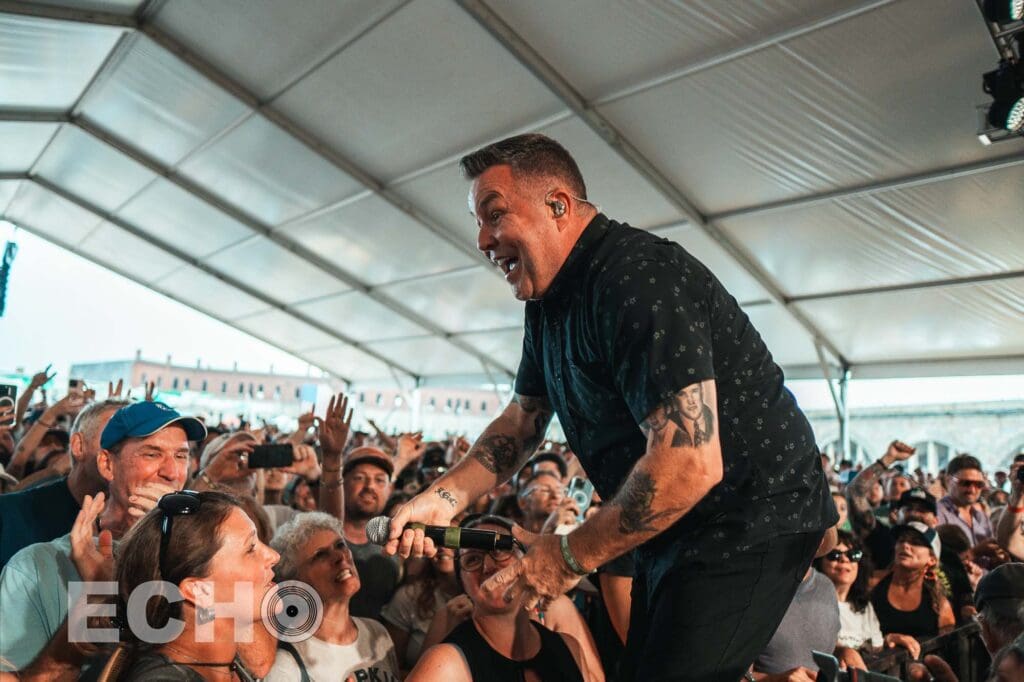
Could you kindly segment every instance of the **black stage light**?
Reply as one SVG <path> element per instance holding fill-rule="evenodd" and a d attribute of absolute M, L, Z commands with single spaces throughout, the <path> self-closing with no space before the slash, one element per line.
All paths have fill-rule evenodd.
<path fill-rule="evenodd" d="M 983 75 L 983 90 L 993 97 L 994 101 L 988 112 L 987 119 L 992 126 L 1015 132 L 1024 131 L 1024 79 L 1020 66 L 1003 61 L 997 69 Z"/>
<path fill-rule="evenodd" d="M 986 19 L 991 22 L 999 24 L 1005 24 L 1024 19 L 1024 0 L 985 0 L 983 8 Z"/>

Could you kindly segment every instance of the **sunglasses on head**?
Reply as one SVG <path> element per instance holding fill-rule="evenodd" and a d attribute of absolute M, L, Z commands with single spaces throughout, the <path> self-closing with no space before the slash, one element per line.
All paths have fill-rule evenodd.
<path fill-rule="evenodd" d="M 197 512 L 201 505 L 201 499 L 198 492 L 190 490 L 184 490 L 176 492 L 169 493 L 161 497 L 157 505 L 163 516 L 161 527 L 161 540 L 158 560 L 161 578 L 165 577 L 165 558 L 173 526 L 173 519 L 178 516 L 193 514 Z"/>
<path fill-rule="evenodd" d="M 825 558 L 833 562 L 838 562 L 844 555 L 851 563 L 857 563 L 863 558 L 863 552 L 860 550 L 854 549 L 850 549 L 845 551 L 837 550 L 832 550 L 825 555 Z"/>

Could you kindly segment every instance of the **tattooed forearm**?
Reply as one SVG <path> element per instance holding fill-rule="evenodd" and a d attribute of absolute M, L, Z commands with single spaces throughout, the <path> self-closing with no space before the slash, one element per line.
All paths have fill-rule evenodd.
<path fill-rule="evenodd" d="M 516 466 L 520 457 L 522 448 L 514 436 L 503 434 L 492 434 L 481 437 L 476 443 L 470 453 L 479 462 L 491 473 L 501 476 Z"/>
<path fill-rule="evenodd" d="M 715 392 L 713 379 L 688 386 L 664 402 L 649 415 L 639 426 L 648 439 L 653 434 L 655 441 L 660 444 L 667 442 L 670 447 L 698 447 L 711 442 L 715 434 Z"/>
<path fill-rule="evenodd" d="M 457 502 L 456 498 L 452 495 L 450 491 L 442 487 L 438 487 L 435 491 L 438 496 L 442 499 L 449 503 L 453 509 L 457 507 Z"/>
<path fill-rule="evenodd" d="M 645 471 L 635 470 L 623 483 L 611 504 L 619 508 L 620 512 L 618 527 L 619 532 L 623 534 L 631 534 L 649 532 L 657 532 L 663 529 L 657 524 L 661 520 L 674 514 L 673 509 L 666 509 L 658 512 L 653 509 L 657 489 L 653 477 Z"/>
<path fill-rule="evenodd" d="M 849 509 L 849 515 L 851 523 L 856 530 L 872 530 L 876 522 L 873 510 L 867 499 L 872 486 L 880 479 L 884 472 L 884 468 L 878 461 L 863 469 L 849 484 L 846 493 Z"/>
<path fill-rule="evenodd" d="M 552 416 L 552 410 L 546 399 L 538 397 L 524 396 L 515 394 L 512 401 L 520 406 L 529 417 L 532 425 L 532 434 L 524 438 L 523 446 L 526 453 L 533 453 L 543 440 Z"/>

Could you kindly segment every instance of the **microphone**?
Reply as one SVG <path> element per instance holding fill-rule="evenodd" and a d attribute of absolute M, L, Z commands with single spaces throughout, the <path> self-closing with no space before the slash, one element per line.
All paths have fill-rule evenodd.
<path fill-rule="evenodd" d="M 473 529 L 454 526 L 435 526 L 416 523 L 406 524 L 406 529 L 422 529 L 426 537 L 430 538 L 436 546 L 457 549 L 462 548 L 487 550 L 511 550 L 515 547 L 513 536 L 488 530 Z M 376 516 L 367 522 L 366 535 L 369 542 L 383 546 L 388 542 L 391 532 L 391 518 L 386 516 Z"/>

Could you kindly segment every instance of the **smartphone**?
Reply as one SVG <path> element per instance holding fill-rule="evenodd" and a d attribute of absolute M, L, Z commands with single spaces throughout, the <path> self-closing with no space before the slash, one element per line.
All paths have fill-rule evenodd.
<path fill-rule="evenodd" d="M 567 489 L 566 494 L 575 501 L 579 509 L 578 522 L 583 523 L 585 512 L 590 506 L 593 498 L 594 486 L 590 480 L 579 477 L 575 477 L 571 479 Z"/>
<path fill-rule="evenodd" d="M 7 407 L 12 407 L 16 404 L 17 394 L 17 385 L 4 384 L 0 384 L 0 408 Z M 13 425 L 14 421 L 13 413 L 10 418 L 0 421 L 0 426 L 4 426 Z"/>
<path fill-rule="evenodd" d="M 294 461 L 293 445 L 291 443 L 281 444 L 256 445 L 248 457 L 248 468 L 274 468 L 291 466 Z"/>

